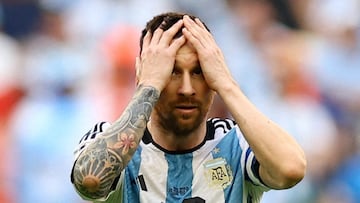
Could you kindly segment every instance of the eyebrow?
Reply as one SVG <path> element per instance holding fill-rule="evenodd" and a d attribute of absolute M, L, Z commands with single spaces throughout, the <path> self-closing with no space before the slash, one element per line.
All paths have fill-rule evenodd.
<path fill-rule="evenodd" d="M 197 63 L 189 70 L 191 71 L 195 71 L 199 69 L 202 70 L 200 64 L 201 63 Z M 173 69 L 173 70 L 177 70 L 181 69 L 180 66 L 178 66 L 175 62 Z"/>

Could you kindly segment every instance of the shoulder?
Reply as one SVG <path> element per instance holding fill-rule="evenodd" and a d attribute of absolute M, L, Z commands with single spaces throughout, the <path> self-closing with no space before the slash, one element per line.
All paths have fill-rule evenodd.
<path fill-rule="evenodd" d="M 111 123 L 106 121 L 102 121 L 95 124 L 95 125 L 82 136 L 76 147 L 74 151 L 74 155 L 75 159 L 76 160 L 80 154 L 90 143 L 94 142 L 97 137 L 101 136 L 101 135 L 105 130 L 111 126 Z"/>
<path fill-rule="evenodd" d="M 220 133 L 225 134 L 232 130 L 233 129 L 237 126 L 235 121 L 231 119 L 227 118 L 228 119 L 218 118 L 209 118 L 207 121 L 207 125 L 208 131 L 214 131 L 214 133 Z"/>

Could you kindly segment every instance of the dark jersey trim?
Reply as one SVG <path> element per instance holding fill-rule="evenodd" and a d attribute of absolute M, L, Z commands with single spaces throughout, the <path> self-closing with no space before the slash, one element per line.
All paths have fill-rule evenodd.
<path fill-rule="evenodd" d="M 164 152 L 170 154 L 182 154 L 191 153 L 197 150 L 203 146 L 206 142 L 208 140 L 213 140 L 215 136 L 215 129 L 218 127 L 224 127 L 222 126 L 215 126 L 215 125 L 219 120 L 214 121 L 213 119 L 209 119 L 207 122 L 206 128 L 206 134 L 204 140 L 197 146 L 193 148 L 188 150 L 178 151 L 170 151 L 165 149 L 155 142 L 154 141 L 152 138 L 151 134 L 148 129 L 149 128 L 146 128 L 142 140 L 144 144 L 149 144 L 151 143 L 159 149 Z M 220 121 L 227 122 L 227 120 L 223 120 L 223 119 Z M 227 127 L 230 128 L 229 124 Z"/>

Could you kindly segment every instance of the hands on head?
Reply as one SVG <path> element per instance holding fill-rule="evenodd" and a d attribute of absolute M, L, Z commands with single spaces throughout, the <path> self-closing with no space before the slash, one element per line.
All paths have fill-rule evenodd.
<path fill-rule="evenodd" d="M 199 63 L 203 73 L 206 82 L 211 89 L 217 91 L 220 86 L 231 79 L 231 75 L 226 65 L 224 57 L 214 38 L 205 25 L 197 18 L 192 19 L 188 15 L 184 15 L 182 19 L 180 19 L 166 30 L 163 29 L 165 21 L 165 19 L 152 33 L 148 30 L 143 39 L 141 51 L 141 56 L 136 59 L 137 79 L 137 84 L 150 85 L 161 91 L 165 88 L 169 81 L 175 64 L 176 55 L 179 49 L 185 45 L 192 46 L 196 51 Z M 183 33 L 179 37 L 177 36 L 179 32 Z"/>

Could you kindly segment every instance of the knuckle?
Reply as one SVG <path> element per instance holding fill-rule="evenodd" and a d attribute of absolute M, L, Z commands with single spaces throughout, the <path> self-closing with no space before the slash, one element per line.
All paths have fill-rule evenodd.
<path fill-rule="evenodd" d="M 142 56 L 144 58 L 147 56 L 152 55 L 157 52 L 156 48 L 152 46 L 153 47 L 148 47 L 147 49 L 143 51 Z"/>
<path fill-rule="evenodd" d="M 167 30 L 167 31 L 163 33 L 163 37 L 170 38 L 168 37 L 172 36 L 172 32 L 173 33 L 171 30 Z"/>
<path fill-rule="evenodd" d="M 155 30 L 154 33 L 154 34 L 158 34 L 163 32 L 163 29 L 159 28 Z"/>

